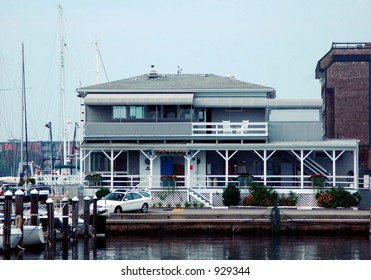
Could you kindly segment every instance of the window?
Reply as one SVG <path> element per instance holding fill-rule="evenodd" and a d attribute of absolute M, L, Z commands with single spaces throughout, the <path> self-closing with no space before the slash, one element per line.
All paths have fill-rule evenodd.
<path fill-rule="evenodd" d="M 149 119 L 157 119 L 158 117 L 157 109 L 156 105 L 149 105 L 145 107 L 147 108 L 146 112 L 146 118 Z"/>
<path fill-rule="evenodd" d="M 135 106 L 133 105 L 129 107 L 130 109 L 129 108 L 130 118 L 133 119 L 143 119 L 144 117 L 144 110 L 143 106 L 139 105 L 141 106 Z"/>
<path fill-rule="evenodd" d="M 164 118 L 170 118 L 172 119 L 177 118 L 177 106 L 175 105 L 168 105 L 164 106 L 163 110 L 164 114 Z"/>
<path fill-rule="evenodd" d="M 179 108 L 180 108 L 179 113 L 179 118 L 181 119 L 185 119 L 192 120 L 193 118 L 193 110 L 190 105 L 180 105 Z"/>
<path fill-rule="evenodd" d="M 122 119 L 126 119 L 127 117 L 127 110 L 126 106 L 113 106 L 113 119 L 115 120 Z"/>

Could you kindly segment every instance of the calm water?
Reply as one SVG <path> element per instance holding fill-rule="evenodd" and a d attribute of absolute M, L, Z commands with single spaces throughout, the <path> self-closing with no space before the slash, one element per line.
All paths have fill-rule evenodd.
<path fill-rule="evenodd" d="M 264 236 L 223 235 L 211 236 L 204 235 L 190 236 L 130 236 L 119 236 L 109 237 L 94 244 L 92 239 L 80 239 L 75 243 L 69 243 L 65 245 L 61 242 L 56 242 L 54 252 L 47 247 L 43 250 L 34 251 L 26 250 L 22 253 L 11 252 L 10 259 L 39 260 L 49 259 L 60 260 L 66 259 L 71 260 L 176 260 L 322 260 L 371 260 L 371 236 L 328 236 L 324 237 L 316 236 L 289 236 L 285 235 L 280 237 Z M 0 256 L 5 258 L 4 254 Z"/>

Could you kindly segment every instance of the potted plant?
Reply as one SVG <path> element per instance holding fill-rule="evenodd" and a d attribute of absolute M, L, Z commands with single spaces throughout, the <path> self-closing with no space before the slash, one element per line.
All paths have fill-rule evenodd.
<path fill-rule="evenodd" d="M 249 186 L 253 180 L 253 176 L 249 174 L 240 174 L 237 178 L 238 181 L 240 186 Z"/>
<path fill-rule="evenodd" d="M 95 185 L 96 186 L 101 184 L 102 178 L 101 174 L 97 173 L 90 173 L 85 176 L 85 179 L 89 182 L 89 186 L 91 183 L 91 185 Z"/>
<path fill-rule="evenodd" d="M 161 182 L 162 180 L 163 187 L 170 189 L 174 191 L 176 184 L 176 175 L 162 175 L 161 178 Z"/>
<path fill-rule="evenodd" d="M 319 174 L 318 174 L 315 173 L 310 176 L 311 183 L 312 181 L 312 186 L 323 187 L 325 184 L 325 180 L 326 182 L 327 177 L 326 175 L 321 173 Z"/>

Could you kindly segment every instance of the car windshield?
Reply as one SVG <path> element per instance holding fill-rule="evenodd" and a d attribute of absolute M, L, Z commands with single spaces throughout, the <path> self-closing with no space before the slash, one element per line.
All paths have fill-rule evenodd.
<path fill-rule="evenodd" d="M 146 192 L 140 191 L 142 192 L 138 192 L 143 196 L 146 197 L 150 197 L 150 194 Z"/>
<path fill-rule="evenodd" d="M 102 199 L 107 200 L 121 201 L 123 199 L 124 195 L 123 193 L 119 193 L 115 192 L 116 193 L 111 193 L 107 195 Z"/>

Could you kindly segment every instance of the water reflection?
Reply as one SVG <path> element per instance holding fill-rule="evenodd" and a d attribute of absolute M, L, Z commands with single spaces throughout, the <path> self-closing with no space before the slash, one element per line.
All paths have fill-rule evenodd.
<path fill-rule="evenodd" d="M 35 251 L 27 250 L 11 254 L 10 259 L 26 259 L 41 260 L 45 259 L 82 260 L 199 260 L 318 260 L 371 260 L 370 236 L 327 236 L 323 237 L 315 236 L 278 235 L 268 236 L 222 235 L 212 236 L 208 235 L 186 236 L 137 236 L 129 235 L 127 236 L 113 236 L 102 239 L 93 240 L 92 238 L 82 238 L 74 242 L 55 242 L 54 247 L 48 246 L 43 250 Z M 3 256 L 5 260 L 9 256 Z"/>

